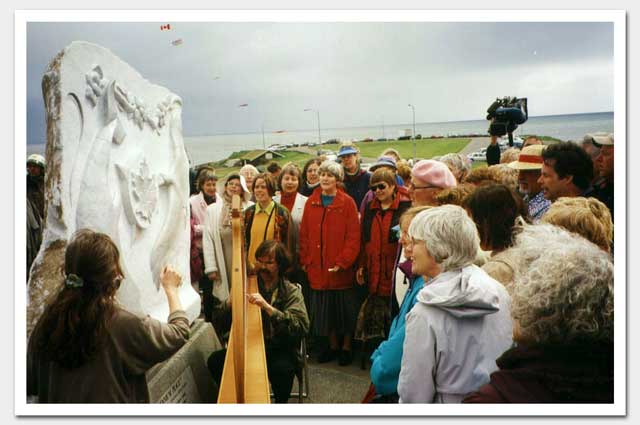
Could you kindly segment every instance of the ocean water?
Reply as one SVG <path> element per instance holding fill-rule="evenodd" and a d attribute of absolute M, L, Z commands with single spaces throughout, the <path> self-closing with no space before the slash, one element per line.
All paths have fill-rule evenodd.
<path fill-rule="evenodd" d="M 277 133 L 268 132 L 262 133 L 214 135 L 194 137 L 184 136 L 185 146 L 194 165 L 224 159 L 235 151 L 257 149 L 274 144 L 311 143 L 318 143 L 318 128 L 312 130 Z M 613 112 L 578 114 L 531 117 L 515 131 L 514 135 L 532 134 L 543 136 L 549 136 L 562 140 L 578 140 L 588 133 L 599 131 L 613 132 Z M 376 126 L 321 129 L 321 140 L 337 139 L 341 141 L 384 138 L 393 139 L 412 132 L 412 124 L 386 125 L 381 124 Z M 487 134 L 488 121 L 483 120 L 433 123 L 416 123 L 416 133 L 426 137 L 433 135 L 440 136 L 448 136 L 472 134 Z M 27 148 L 28 154 L 44 152 L 44 144 L 28 144 Z"/>

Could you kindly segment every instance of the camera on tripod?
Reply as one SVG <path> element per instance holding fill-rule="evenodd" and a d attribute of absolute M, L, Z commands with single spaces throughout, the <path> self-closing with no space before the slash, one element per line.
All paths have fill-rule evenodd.
<path fill-rule="evenodd" d="M 528 117 L 527 102 L 527 98 L 507 97 L 501 98 L 497 98 L 490 106 L 487 110 L 487 120 L 491 121 L 488 132 L 492 136 L 496 136 L 501 137 L 507 134 L 509 135 L 509 146 L 513 146 L 513 132 L 517 129 L 518 125 L 522 124 L 527 121 Z"/>

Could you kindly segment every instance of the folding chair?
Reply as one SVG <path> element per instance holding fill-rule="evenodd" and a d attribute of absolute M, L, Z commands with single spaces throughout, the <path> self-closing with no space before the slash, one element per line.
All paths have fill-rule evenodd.
<path fill-rule="evenodd" d="M 309 398 L 309 385 L 308 364 L 308 360 L 309 356 L 307 352 L 306 339 L 303 337 L 301 341 L 300 349 L 299 353 L 302 360 L 300 366 L 296 372 L 296 376 L 298 383 L 298 391 L 290 393 L 290 397 L 297 397 L 299 403 L 303 403 L 303 398 Z"/>

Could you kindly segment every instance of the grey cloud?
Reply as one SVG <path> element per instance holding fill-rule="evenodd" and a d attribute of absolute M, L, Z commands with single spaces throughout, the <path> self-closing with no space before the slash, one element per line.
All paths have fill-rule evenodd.
<path fill-rule="evenodd" d="M 608 110 L 613 110 L 613 23 L 215 23 L 172 23 L 172 31 L 159 31 L 159 23 L 29 23 L 27 33 L 27 85 L 28 141 L 44 141 L 44 117 L 40 80 L 49 60 L 73 40 L 85 40 L 107 47 L 151 81 L 166 86 L 184 99 L 183 126 L 186 135 L 259 131 L 262 125 L 271 130 L 313 129 L 317 123 L 313 114 L 302 110 L 308 108 L 320 109 L 323 127 L 359 126 L 410 122 L 411 115 L 407 103 L 416 104 L 416 121 L 434 121 L 482 119 L 487 106 L 496 96 L 513 95 L 529 97 L 532 109 L 537 115 Z M 556 68 L 576 78 L 546 72 Z M 181 46 L 172 46 L 171 41 L 179 38 L 185 40 Z M 240 103 L 249 103 L 249 108 L 237 108 Z M 565 84 L 555 84 L 560 78 Z"/>

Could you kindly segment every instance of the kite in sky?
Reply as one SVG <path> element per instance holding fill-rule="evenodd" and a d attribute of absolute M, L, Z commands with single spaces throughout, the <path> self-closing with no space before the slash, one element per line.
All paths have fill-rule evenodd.
<path fill-rule="evenodd" d="M 182 39 L 178 39 L 173 41 L 170 43 L 174 46 L 178 46 L 182 44 L 183 42 L 183 40 Z"/>

